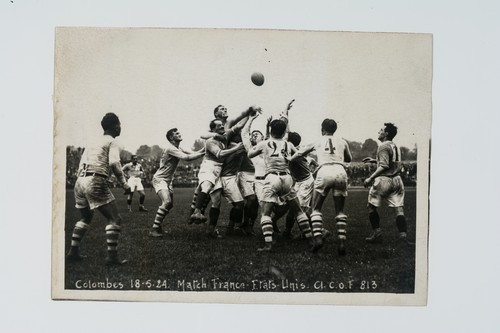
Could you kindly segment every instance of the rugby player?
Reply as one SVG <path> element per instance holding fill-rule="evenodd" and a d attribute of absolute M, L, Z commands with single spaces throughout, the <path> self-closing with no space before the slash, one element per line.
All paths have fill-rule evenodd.
<path fill-rule="evenodd" d="M 407 226 L 404 211 L 404 186 L 400 174 L 402 167 L 400 150 L 392 140 L 397 134 L 397 127 L 391 123 L 384 123 L 384 127 L 379 130 L 378 135 L 378 140 L 382 142 L 377 151 L 376 159 L 368 157 L 362 160 L 366 163 L 377 163 L 377 168 L 373 174 L 364 181 L 364 186 L 367 187 L 371 185 L 368 198 L 368 205 L 369 219 L 374 232 L 365 240 L 370 243 L 379 242 L 382 240 L 382 231 L 380 227 L 380 218 L 377 209 L 384 201 L 396 211 L 396 223 L 399 233 L 399 237 L 403 242 L 407 243 Z"/>
<path fill-rule="evenodd" d="M 244 205 L 244 200 L 238 185 L 238 173 L 244 153 L 246 155 L 244 150 L 241 150 L 226 157 L 223 162 L 219 178 L 216 182 L 210 194 L 212 205 L 209 211 L 209 225 L 207 231 L 207 236 L 210 238 L 221 238 L 216 228 L 220 212 L 221 198 L 223 195 L 232 206 L 229 216 L 229 222 L 226 231 L 226 235 L 230 235 L 234 233 L 235 225 L 241 225 Z M 238 135 L 235 135 L 228 147 L 233 147 L 237 145 Z"/>
<path fill-rule="evenodd" d="M 310 209 L 310 204 L 313 192 L 314 179 L 310 170 L 310 158 L 305 156 L 299 156 L 298 158 L 291 160 L 289 164 L 290 172 L 294 181 L 294 187 L 302 210 L 307 213 Z M 292 238 L 291 232 L 295 221 L 292 214 L 288 214 L 286 221 L 285 230 L 283 233 L 283 237 L 288 238 Z M 301 137 L 299 133 L 295 132 L 288 132 L 288 142 L 294 145 L 297 150 L 301 142 Z"/>
<path fill-rule="evenodd" d="M 241 130 L 242 124 L 238 124 L 226 131 L 222 120 L 215 119 L 210 122 L 210 130 L 220 136 L 207 139 L 206 144 L 205 155 L 198 174 L 199 182 L 199 193 L 196 199 L 196 206 L 194 211 L 190 217 L 190 222 L 201 223 L 206 222 L 206 218 L 201 212 L 209 194 L 211 192 L 220 176 L 221 169 L 225 158 L 230 155 L 244 149 L 242 143 L 240 143 L 231 148 L 226 149 L 228 143 L 235 132 Z"/>
<path fill-rule="evenodd" d="M 100 122 L 105 134 L 97 140 L 93 141 L 92 145 L 87 146 L 81 158 L 78 171 L 78 178 L 75 184 L 74 194 L 76 203 L 75 207 L 79 210 L 81 218 L 75 225 L 72 235 L 71 247 L 67 255 L 68 261 L 79 261 L 83 259 L 80 253 L 80 244 L 92 220 L 95 208 L 106 218 L 108 223 L 105 229 L 106 234 L 107 250 L 106 265 L 118 265 L 125 264 L 128 260 L 119 260 L 117 251 L 122 219 L 118 212 L 114 197 L 109 188 L 108 181 L 111 172 L 115 175 L 120 186 L 129 194 L 130 188 L 125 179 L 120 162 L 120 150 L 115 138 L 121 134 L 121 126 L 118 116 L 113 113 L 107 113 Z"/>
<path fill-rule="evenodd" d="M 252 106 L 234 118 L 228 118 L 228 111 L 226 107 L 222 105 L 219 105 L 214 108 L 213 115 L 214 113 L 214 119 L 220 120 L 224 126 L 224 128 L 226 131 L 235 125 L 242 121 L 246 122 L 246 117 L 251 114 L 254 114 L 258 112 L 261 112 L 260 108 Z M 202 134 L 199 138 L 206 140 L 212 138 L 216 138 L 221 141 L 228 141 L 225 137 L 214 132 L 210 131 Z M 197 197 L 200 191 L 199 185 L 195 190 L 191 204 L 191 214 L 193 214 L 196 207 Z M 210 201 L 210 196 L 207 197 L 201 208 L 201 213 L 204 214 L 205 209 Z M 239 124 L 241 129 L 244 125 L 244 124 Z"/>
<path fill-rule="evenodd" d="M 203 149 L 197 152 L 189 152 L 180 147 L 180 142 L 183 140 L 181 134 L 177 128 L 173 128 L 167 131 L 166 136 L 168 143 L 162 154 L 160 161 L 160 167 L 153 176 L 152 183 L 155 190 L 162 202 L 157 211 L 152 229 L 150 232 L 150 236 L 155 237 L 163 237 L 164 233 L 161 225 L 166 216 L 173 207 L 173 188 L 172 184 L 177 167 L 180 160 L 191 161 L 202 157 L 205 153 Z"/>
<path fill-rule="evenodd" d="M 132 161 L 123 166 L 122 170 L 126 178 L 128 179 L 127 182 L 131 189 L 131 193 L 128 195 L 127 199 L 128 211 L 131 212 L 132 210 L 131 205 L 134 192 L 136 189 L 140 196 L 139 201 L 139 211 L 146 212 L 148 210 L 144 207 L 145 195 L 144 188 L 141 179 L 144 173 L 142 165 L 138 163 L 138 159 L 137 155 L 132 155 Z"/>
<path fill-rule="evenodd" d="M 253 192 L 253 196 L 247 198 L 246 205 L 245 203 L 244 218 L 242 228 L 247 235 L 255 235 L 253 228 L 256 219 L 258 215 L 259 204 L 263 197 L 263 189 L 266 169 L 262 153 L 250 159 L 251 163 L 253 166 L 253 173 L 242 168 L 243 175 L 240 179 L 240 188 L 244 188 L 241 192 L 248 193 Z M 248 117 L 249 118 L 241 132 L 242 141 L 247 152 L 255 145 L 264 140 L 264 136 L 261 131 L 257 130 L 250 131 L 253 121 L 260 115 L 257 112 L 256 114 Z M 249 158 L 247 154 L 245 158 Z"/>
<path fill-rule="evenodd" d="M 252 158 L 262 153 L 266 167 L 266 174 L 263 192 L 261 225 L 265 242 L 265 246 L 257 251 L 271 251 L 272 247 L 273 230 L 272 213 L 275 205 L 279 204 L 282 200 L 287 202 L 299 225 L 299 227 L 311 244 L 311 249 L 314 253 L 322 247 L 322 240 L 320 236 L 315 240 L 312 236 L 308 217 L 302 210 L 298 201 L 295 190 L 293 188 L 293 180 L 290 174 L 288 164 L 289 156 L 293 155 L 296 151 L 294 147 L 283 139 L 286 131 L 287 125 L 283 120 L 273 120 L 270 125 L 270 129 L 271 138 L 261 142 L 248 151 L 248 156 Z"/>
<path fill-rule="evenodd" d="M 314 236 L 316 237 L 323 234 L 323 229 L 322 207 L 327 195 L 331 189 L 333 193 L 333 199 L 336 212 L 336 221 L 339 255 L 346 255 L 345 245 L 346 237 L 347 217 L 344 212 L 345 199 L 347 195 L 347 174 L 345 169 L 352 158 L 347 142 L 345 140 L 334 135 L 337 129 L 337 123 L 332 119 L 326 118 L 322 123 L 321 127 L 322 137 L 317 143 L 307 146 L 292 157 L 292 161 L 308 154 L 313 150 L 316 150 L 319 165 L 314 182 L 314 190 L 312 198 L 312 205 L 311 222 Z"/>

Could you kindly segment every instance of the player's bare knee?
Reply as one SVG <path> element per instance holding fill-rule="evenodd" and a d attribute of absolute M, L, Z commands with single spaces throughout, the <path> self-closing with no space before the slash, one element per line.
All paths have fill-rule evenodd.
<path fill-rule="evenodd" d="M 399 216 L 404 216 L 404 207 L 395 207 L 396 215 Z"/>

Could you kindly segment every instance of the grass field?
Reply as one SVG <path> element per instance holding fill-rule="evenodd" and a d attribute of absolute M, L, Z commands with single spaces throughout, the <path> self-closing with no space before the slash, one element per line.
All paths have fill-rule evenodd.
<path fill-rule="evenodd" d="M 82 262 L 67 262 L 65 268 L 65 289 L 169 290 L 240 291 L 359 292 L 413 293 L 415 284 L 415 247 L 398 243 L 394 213 L 386 207 L 379 209 L 384 237 L 382 244 L 367 244 L 364 239 L 371 231 L 366 209 L 367 190 L 354 188 L 350 190 L 346 203 L 346 212 L 349 216 L 348 229 L 347 256 L 339 257 L 334 235 L 328 238 L 319 253 L 313 254 L 307 251 L 307 242 L 299 240 L 290 241 L 278 238 L 273 253 L 260 253 L 256 251 L 263 243 L 260 227 L 256 222 L 255 229 L 257 237 L 236 236 L 223 239 L 206 239 L 205 234 L 205 225 L 187 225 L 193 189 L 175 188 L 174 207 L 162 226 L 170 233 L 162 239 L 154 239 L 148 236 L 158 206 L 160 202 L 155 193 L 146 188 L 146 212 L 138 212 L 138 195 L 134 195 L 133 212 L 126 212 L 126 198 L 119 189 L 114 191 L 118 207 L 124 220 L 120 239 L 119 252 L 121 257 L 129 260 L 129 264 L 119 267 L 108 267 L 103 263 L 106 255 L 105 220 L 97 211 L 89 230 L 81 244 L 81 252 L 88 257 Z M 415 242 L 416 203 L 416 192 L 414 188 L 407 188 L 405 200 L 405 211 L 408 224 L 409 240 Z M 67 190 L 65 231 L 66 239 L 66 250 L 69 249 L 72 229 L 80 214 L 74 207 L 73 190 Z M 335 234 L 333 201 L 328 197 L 323 213 L 326 228 Z M 218 229 L 224 233 L 230 207 L 223 202 Z M 285 225 L 282 219 L 278 225 Z M 296 226 L 294 232 L 299 233 Z"/>

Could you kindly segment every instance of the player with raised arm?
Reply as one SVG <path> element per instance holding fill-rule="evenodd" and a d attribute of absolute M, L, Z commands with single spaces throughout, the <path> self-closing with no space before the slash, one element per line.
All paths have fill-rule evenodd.
<path fill-rule="evenodd" d="M 240 183 L 246 180 L 246 184 L 242 184 L 241 187 L 247 186 L 251 186 L 254 194 L 254 199 L 252 196 L 252 201 L 248 200 L 245 205 L 244 219 L 242 227 L 244 231 L 247 235 L 255 235 L 253 228 L 256 219 L 258 215 L 259 204 L 263 197 L 263 193 L 264 181 L 266 173 L 266 169 L 262 153 L 259 155 L 254 157 L 250 160 L 253 166 L 253 175 L 246 175 L 240 178 Z M 264 136 L 260 130 L 251 130 L 252 123 L 261 113 L 257 113 L 248 117 L 249 118 L 241 132 L 242 141 L 247 152 L 255 145 L 264 140 Z M 241 172 L 245 172 L 244 168 Z"/>
<path fill-rule="evenodd" d="M 161 237 L 165 234 L 161 225 L 166 216 L 173 207 L 173 188 L 172 184 L 177 167 L 180 160 L 191 161 L 199 158 L 204 155 L 204 151 L 192 152 L 187 151 L 180 147 L 180 142 L 183 140 L 181 134 L 177 128 L 173 128 L 167 131 L 166 136 L 168 143 L 162 154 L 160 161 L 160 167 L 153 176 L 152 183 L 155 190 L 162 202 L 157 211 L 152 229 L 150 232 L 150 236 L 155 237 Z"/>
<path fill-rule="evenodd" d="M 119 260 L 117 252 L 122 219 L 118 212 L 114 197 L 108 185 L 108 179 L 111 173 L 115 175 L 120 186 L 124 188 L 126 193 L 130 192 L 130 188 L 127 184 L 121 168 L 119 147 L 115 140 L 121 133 L 121 126 L 118 116 L 113 113 L 107 113 L 100 122 L 105 134 L 97 140 L 93 141 L 92 145 L 87 146 L 81 158 L 78 171 L 78 178 L 75 184 L 75 193 L 76 208 L 80 211 L 81 218 L 75 225 L 72 234 L 71 247 L 67 255 L 68 261 L 79 261 L 83 259 L 80 253 L 80 244 L 92 220 L 95 208 L 107 219 L 108 223 L 105 229 L 106 234 L 107 250 L 106 265 L 118 265 L 125 264 L 128 260 Z"/>
<path fill-rule="evenodd" d="M 214 108 L 213 115 L 214 113 L 214 119 L 221 121 L 226 131 L 238 124 L 239 129 L 240 128 L 244 127 L 244 123 L 239 123 L 243 121 L 246 122 L 246 117 L 251 114 L 254 114 L 258 111 L 256 107 L 251 106 L 246 110 L 240 113 L 237 117 L 233 118 L 228 118 L 228 111 L 226 107 L 222 105 L 219 105 Z M 200 138 L 206 140 L 212 138 L 216 138 L 221 141 L 226 141 L 223 135 L 220 135 L 212 131 L 201 134 Z M 196 207 L 197 197 L 200 191 L 199 185 L 195 190 L 191 204 L 191 214 L 193 214 Z M 203 204 L 201 209 L 202 215 L 211 198 L 207 196 L 206 200 Z"/>
<path fill-rule="evenodd" d="M 408 243 L 407 238 L 407 228 L 406 219 L 404 213 L 404 186 L 400 174 L 402 167 L 400 150 L 392 140 L 397 134 L 397 127 L 391 123 L 384 123 L 384 127 L 378 131 L 378 140 L 383 143 L 378 147 L 376 159 L 368 157 L 364 158 L 362 162 L 369 163 L 377 163 L 377 168 L 373 174 L 364 181 L 364 186 L 367 187 L 371 185 L 368 198 L 368 205 L 369 219 L 374 232 L 365 240 L 370 243 L 379 242 L 382 240 L 382 231 L 380 227 L 380 218 L 377 211 L 383 201 L 387 202 L 389 207 L 395 208 L 396 214 L 396 223 L 399 233 L 399 237 L 404 243 Z"/>
<path fill-rule="evenodd" d="M 265 246 L 258 251 L 271 251 L 272 247 L 273 230 L 272 219 L 271 215 L 276 204 L 282 201 L 286 201 L 296 218 L 301 230 L 309 240 L 312 246 L 311 249 L 314 252 L 318 251 L 322 245 L 322 240 L 320 236 L 316 241 L 312 236 L 307 215 L 302 211 L 295 192 L 293 188 L 293 180 L 290 174 L 288 164 L 289 156 L 293 155 L 296 151 L 293 146 L 283 139 L 286 131 L 287 125 L 283 120 L 273 120 L 270 125 L 272 138 L 259 143 L 248 151 L 248 156 L 252 158 L 261 154 L 263 155 L 266 167 L 266 177 L 263 192 L 261 225 L 265 242 Z"/>
<path fill-rule="evenodd" d="M 127 198 L 127 203 L 129 212 L 133 211 L 132 210 L 131 205 L 134 192 L 137 190 L 140 196 L 139 201 L 139 211 L 146 212 L 148 210 L 144 207 L 145 195 L 144 188 L 141 179 L 144 173 L 142 165 L 138 163 L 138 159 L 137 155 L 132 155 L 132 162 L 128 163 L 123 166 L 122 170 L 124 174 L 127 179 L 127 184 L 131 187 L 131 192 Z"/>
<path fill-rule="evenodd" d="M 206 217 L 201 212 L 202 208 L 215 185 L 217 180 L 219 179 L 224 159 L 228 156 L 244 149 L 243 145 L 240 143 L 231 148 L 226 149 L 232 135 L 234 135 L 235 131 L 239 131 L 243 125 L 238 124 L 226 131 L 221 120 L 215 119 L 210 122 L 210 130 L 219 136 L 207 139 L 205 146 L 205 155 L 198 174 L 199 182 L 199 192 L 196 199 L 196 207 L 190 218 L 190 221 L 198 224 L 206 221 Z"/>
<path fill-rule="evenodd" d="M 321 127 L 322 137 L 317 143 L 307 146 L 292 157 L 292 160 L 301 158 L 316 149 L 319 166 L 314 183 L 314 190 L 312 200 L 312 205 L 311 222 L 313 230 L 313 235 L 316 237 L 323 234 L 323 218 L 321 213 L 323 204 L 329 191 L 332 190 L 336 216 L 337 237 L 339 242 L 338 248 L 338 252 L 341 256 L 346 254 L 345 244 L 346 238 L 347 216 L 344 212 L 345 199 L 347 195 L 347 174 L 345 168 L 352 158 L 347 142 L 345 140 L 334 135 L 337 129 L 337 123 L 332 119 L 325 119 L 322 123 Z"/>

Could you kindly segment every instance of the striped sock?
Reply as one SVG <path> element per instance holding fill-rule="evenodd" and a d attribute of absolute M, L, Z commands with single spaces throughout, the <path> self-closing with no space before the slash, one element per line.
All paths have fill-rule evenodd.
<path fill-rule="evenodd" d="M 323 226 L 322 213 L 316 211 L 311 214 L 311 216 L 312 232 L 314 237 L 321 237 L 323 232 Z"/>
<path fill-rule="evenodd" d="M 161 226 L 161 224 L 168 213 L 169 211 L 166 209 L 160 206 L 157 211 L 156 214 L 153 226 L 153 228 L 160 228 Z"/>
<path fill-rule="evenodd" d="M 71 245 L 73 247 L 79 247 L 82 239 L 85 234 L 89 228 L 89 225 L 85 223 L 82 221 L 78 221 L 75 225 L 72 236 Z"/>
<path fill-rule="evenodd" d="M 196 207 L 196 204 L 198 193 L 196 190 L 193 195 L 193 198 L 191 203 L 190 208 L 191 209 L 190 214 L 194 214 L 193 213 Z"/>
<path fill-rule="evenodd" d="M 346 234 L 347 220 L 347 216 L 343 214 L 342 215 L 338 215 L 335 217 L 337 230 L 337 235 L 339 240 L 346 240 Z"/>
<path fill-rule="evenodd" d="M 309 220 L 306 214 L 305 213 L 301 213 L 297 215 L 296 219 L 298 223 L 299 228 L 304 236 L 307 238 L 308 238 L 312 237 L 311 228 L 309 224 Z"/>
<path fill-rule="evenodd" d="M 121 231 L 121 227 L 116 224 L 112 223 L 113 224 L 108 224 L 105 229 L 106 231 L 107 248 L 108 252 L 114 251 L 115 253 L 117 250 L 118 242 L 120 231 Z"/>
<path fill-rule="evenodd" d="M 264 216 L 264 214 L 261 218 L 261 226 L 265 242 L 267 243 L 271 243 L 272 242 L 273 230 L 273 224 L 272 220 L 270 216 Z"/>

